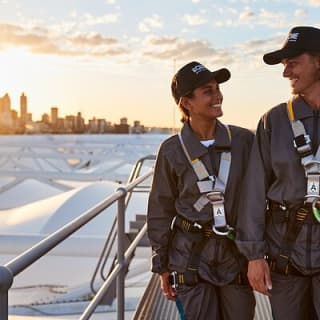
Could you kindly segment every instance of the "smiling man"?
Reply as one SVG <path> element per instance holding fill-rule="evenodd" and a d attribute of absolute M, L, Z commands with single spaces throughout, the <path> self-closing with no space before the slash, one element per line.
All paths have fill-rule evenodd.
<path fill-rule="evenodd" d="M 320 209 L 320 47 L 320 29 L 308 26 L 299 26 L 292 29 L 281 49 L 264 55 L 263 59 L 268 65 L 283 64 L 283 76 L 289 80 L 292 88 L 292 97 L 287 103 L 283 103 L 273 108 L 262 117 L 259 123 L 250 159 L 242 201 L 242 212 L 238 220 L 237 244 L 240 250 L 249 259 L 248 274 L 249 282 L 254 289 L 270 297 L 274 319 L 288 319 L 292 320 L 309 319 L 320 318 Z"/>

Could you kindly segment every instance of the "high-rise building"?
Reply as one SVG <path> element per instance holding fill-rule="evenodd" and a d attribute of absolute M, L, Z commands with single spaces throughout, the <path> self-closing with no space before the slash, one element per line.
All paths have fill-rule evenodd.
<path fill-rule="evenodd" d="M 58 108 L 56 107 L 52 107 L 51 110 L 51 122 L 53 126 L 56 126 L 58 121 Z"/>
<path fill-rule="evenodd" d="M 128 123 L 127 124 L 128 120 L 126 117 L 124 117 L 120 119 L 120 124 L 123 125 L 127 125 Z"/>
<path fill-rule="evenodd" d="M 85 122 L 83 118 L 82 117 L 81 112 L 78 112 L 76 117 L 76 121 L 75 130 L 77 133 L 83 133 L 85 130 Z"/>
<path fill-rule="evenodd" d="M 48 125 L 50 121 L 49 120 L 49 115 L 46 113 L 44 113 L 43 115 L 42 113 L 41 122 Z"/>
<path fill-rule="evenodd" d="M 129 133 L 129 127 L 128 122 L 126 117 L 124 117 L 120 119 L 120 124 L 115 124 L 115 133 L 125 133 L 125 134 Z"/>
<path fill-rule="evenodd" d="M 7 92 L 1 99 L 0 97 L 0 113 L 10 113 L 11 109 L 11 101 L 10 97 Z"/>
<path fill-rule="evenodd" d="M 27 97 L 23 92 L 20 97 L 20 113 L 21 121 L 24 125 L 26 123 L 27 119 Z"/>
<path fill-rule="evenodd" d="M 0 129 L 5 131 L 3 132 L 10 132 L 11 129 L 12 131 L 14 124 L 14 120 L 13 118 L 14 114 L 12 114 L 11 105 L 11 100 L 7 92 L 3 97 L 0 97 L 0 127 L 3 127 Z"/>

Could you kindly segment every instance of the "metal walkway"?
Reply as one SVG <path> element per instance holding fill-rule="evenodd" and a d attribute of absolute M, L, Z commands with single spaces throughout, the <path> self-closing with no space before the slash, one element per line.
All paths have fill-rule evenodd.
<path fill-rule="evenodd" d="M 140 302 L 132 319 L 133 320 L 148 320 L 152 319 L 155 320 L 159 319 L 174 320 L 179 320 L 179 317 L 175 303 L 164 298 L 160 289 L 160 283 L 158 274 L 153 274 L 143 296 L 142 297 Z"/>
<path fill-rule="evenodd" d="M 161 291 L 160 286 L 159 276 L 155 273 L 150 280 L 149 284 L 146 288 L 145 292 L 140 301 L 132 320 L 180 320 L 179 315 L 175 303 L 164 298 Z M 271 308 L 267 297 L 257 293 L 255 293 L 256 301 L 256 305 L 255 316 L 254 320 L 272 320 Z"/>

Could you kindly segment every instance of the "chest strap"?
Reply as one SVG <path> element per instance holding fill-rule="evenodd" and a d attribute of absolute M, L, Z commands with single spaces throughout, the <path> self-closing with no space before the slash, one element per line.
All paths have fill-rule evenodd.
<path fill-rule="evenodd" d="M 313 213 L 318 222 L 320 222 L 320 213 L 318 209 L 317 204 L 320 198 L 320 147 L 318 147 L 315 157 L 312 152 L 312 146 L 310 137 L 307 133 L 303 124 L 300 120 L 296 120 L 295 117 L 292 102 L 290 99 L 287 104 L 287 109 L 288 115 L 294 136 L 294 145 L 300 157 L 302 165 L 304 169 L 307 182 L 307 193 L 305 196 L 305 203 L 309 203 L 312 205 Z"/>
<path fill-rule="evenodd" d="M 224 195 L 230 169 L 231 161 L 231 152 L 229 151 L 221 153 L 220 164 L 217 178 L 209 174 L 207 169 L 202 161 L 198 158 L 192 159 L 183 140 L 181 133 L 179 133 L 178 135 L 183 150 L 187 159 L 194 171 L 198 179 L 197 184 L 200 194 L 201 194 L 197 201 L 196 201 L 193 206 L 199 213 L 209 202 L 212 208 L 213 222 L 214 221 L 212 229 L 218 235 L 227 235 L 234 230 L 227 224 L 224 205 Z M 226 126 L 229 139 L 231 140 L 231 130 Z"/>

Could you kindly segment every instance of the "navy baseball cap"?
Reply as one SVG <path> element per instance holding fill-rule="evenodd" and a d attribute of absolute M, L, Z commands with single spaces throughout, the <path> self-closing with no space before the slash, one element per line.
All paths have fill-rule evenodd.
<path fill-rule="evenodd" d="M 172 94 L 177 104 L 179 103 L 180 98 L 187 95 L 197 88 L 202 86 L 211 81 L 212 80 L 216 80 L 218 84 L 225 82 L 229 79 L 231 75 L 229 70 L 225 68 L 219 69 L 212 72 L 204 66 L 198 62 L 194 61 L 187 64 L 177 71 L 172 80 L 171 87 Z"/>
<path fill-rule="evenodd" d="M 320 52 L 320 29 L 314 27 L 308 26 L 298 26 L 291 29 L 287 38 L 281 49 L 264 55 L 263 59 L 266 64 L 273 65 L 280 63 L 283 59 L 292 58 L 307 52 Z"/>

